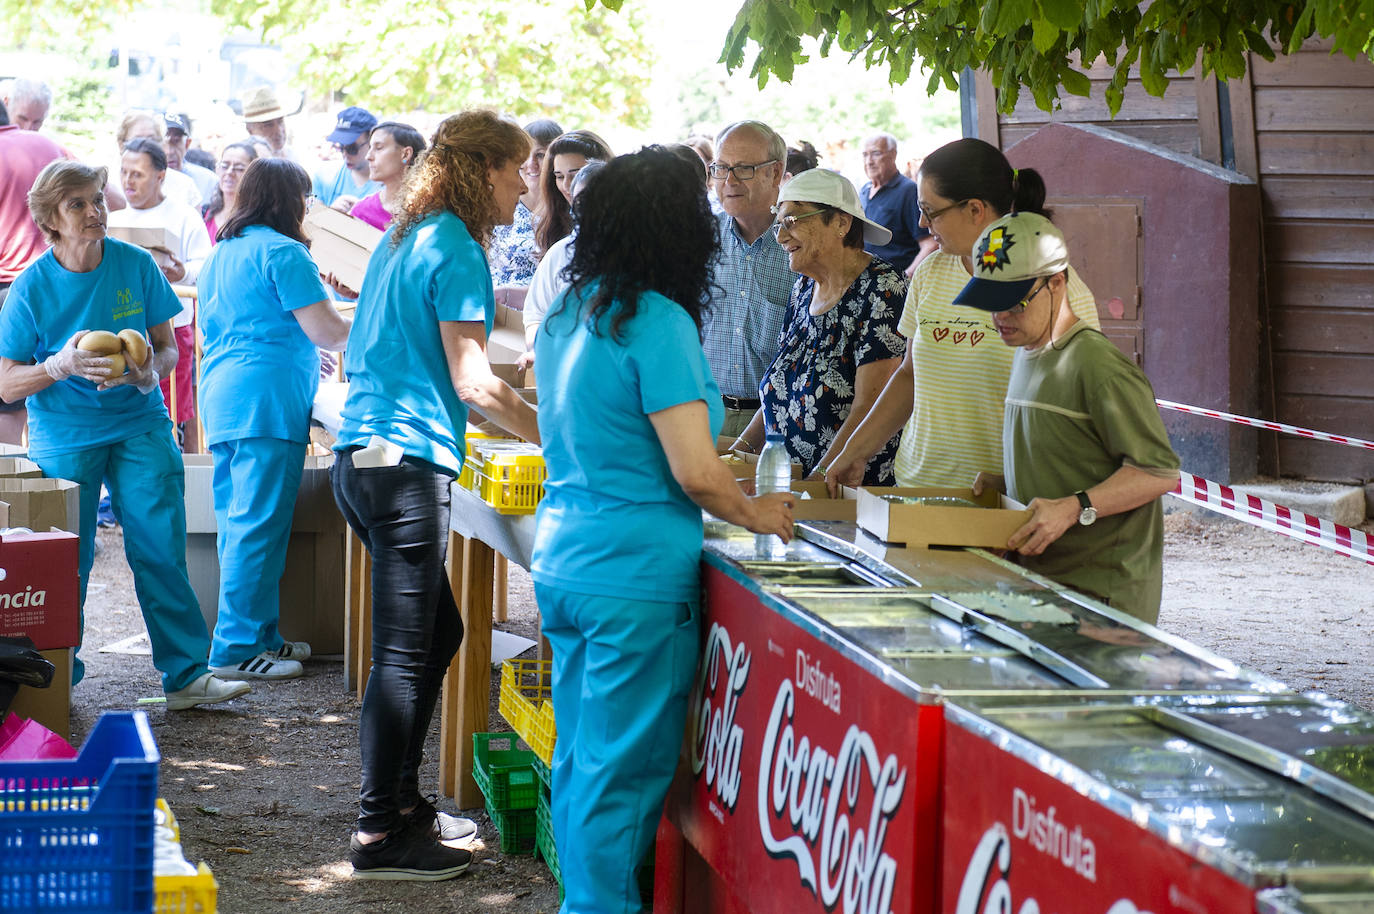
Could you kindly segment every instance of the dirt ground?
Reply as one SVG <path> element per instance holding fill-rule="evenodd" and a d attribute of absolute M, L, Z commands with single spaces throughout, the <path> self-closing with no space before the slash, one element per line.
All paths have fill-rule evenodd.
<path fill-rule="evenodd" d="M 85 657 L 88 673 L 72 699 L 74 740 L 78 745 L 102 710 L 140 708 L 147 710 L 163 757 L 161 791 L 180 820 L 187 857 L 208 862 L 220 883 L 220 913 L 292 911 L 301 914 L 427 910 L 532 914 L 557 910 L 557 889 L 545 866 L 532 857 L 500 855 L 495 829 L 481 809 L 464 811 L 480 823 L 477 861 L 465 877 L 443 884 L 354 882 L 345 851 L 356 811 L 358 756 L 356 733 L 359 702 L 345 689 L 339 660 L 311 660 L 301 680 L 256 686 L 253 694 L 217 709 L 169 714 L 154 700 L 162 694 L 148 657 L 98 651 L 143 631 L 119 530 L 103 531 L 88 600 Z M 1374 708 L 1374 683 L 1368 675 L 1374 620 L 1370 597 L 1373 567 L 1233 522 L 1176 512 L 1166 519 L 1165 599 L 1160 625 L 1218 653 L 1305 690 L 1314 689 Z M 512 567 L 508 631 L 534 638 L 536 619 L 528 575 Z M 438 783 L 433 750 L 425 782 Z M 497 712 L 493 677 L 492 726 L 505 728 Z"/>

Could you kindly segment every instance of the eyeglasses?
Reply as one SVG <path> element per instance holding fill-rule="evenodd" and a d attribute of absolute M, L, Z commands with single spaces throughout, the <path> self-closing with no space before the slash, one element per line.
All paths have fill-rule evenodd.
<path fill-rule="evenodd" d="M 918 208 L 928 224 L 932 224 L 938 217 L 951 210 L 962 206 L 969 202 L 969 199 L 963 199 L 933 211 L 929 209 L 923 204 L 918 204 Z"/>
<path fill-rule="evenodd" d="M 1034 299 L 1039 292 L 1048 287 L 1049 279 L 1047 276 L 1038 286 L 1034 287 L 1028 295 L 1021 301 L 1017 304 L 1005 310 L 1004 313 L 1011 314 L 1020 314 L 1025 312 L 1030 301 Z"/>
<path fill-rule="evenodd" d="M 752 179 L 759 168 L 778 163 L 779 159 L 772 159 L 760 163 L 729 166 L 719 163 L 711 163 L 708 168 L 708 172 L 711 179 L 719 181 L 726 180 L 728 175 L 733 175 L 737 181 L 746 181 Z"/>
<path fill-rule="evenodd" d="M 233 163 L 226 161 L 220 161 L 217 167 L 219 172 L 224 173 L 241 174 L 246 171 L 247 165 L 238 163 Z"/>
<path fill-rule="evenodd" d="M 829 210 L 824 209 L 820 209 L 813 211 L 797 215 L 784 216 L 776 220 L 771 227 L 775 239 L 779 237 L 780 232 L 784 227 L 791 233 L 794 229 L 796 223 L 801 220 L 816 215 L 823 214 Z"/>
<path fill-rule="evenodd" d="M 346 145 L 339 144 L 335 144 L 338 149 L 345 154 L 350 155 L 355 155 L 365 145 L 361 139 Z"/>

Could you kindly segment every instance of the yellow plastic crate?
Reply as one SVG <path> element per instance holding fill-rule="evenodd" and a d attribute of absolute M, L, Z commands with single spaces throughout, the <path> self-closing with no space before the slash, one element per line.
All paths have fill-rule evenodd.
<path fill-rule="evenodd" d="M 550 765 L 556 736 L 553 704 L 551 698 L 551 661 L 512 659 L 503 662 L 499 695 L 498 710 L 516 732 L 546 765 Z"/>
<path fill-rule="evenodd" d="M 176 841 L 180 843 L 180 832 L 179 823 L 164 798 L 157 798 L 156 803 L 156 807 L 163 817 L 163 823 L 167 825 L 171 830 Z"/>
<path fill-rule="evenodd" d="M 469 429 L 465 435 L 465 451 L 466 457 L 457 481 L 460 487 L 478 494 L 477 477 L 473 467 L 481 464 L 481 458 L 476 455 L 475 446 L 478 442 L 511 441 L 515 439 L 473 431 Z"/>
<path fill-rule="evenodd" d="M 481 469 L 475 469 L 479 484 L 478 497 L 502 514 L 533 514 L 543 493 L 543 485 L 547 472 L 542 455 L 535 453 L 515 453 L 503 450 L 483 451 L 479 448 L 482 453 Z"/>
<path fill-rule="evenodd" d="M 202 861 L 195 876 L 156 876 L 154 880 L 154 914 L 216 914 L 218 885 L 209 867 Z"/>

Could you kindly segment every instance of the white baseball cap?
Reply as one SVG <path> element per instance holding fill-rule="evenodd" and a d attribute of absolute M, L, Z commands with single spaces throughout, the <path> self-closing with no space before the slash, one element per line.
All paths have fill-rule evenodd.
<path fill-rule="evenodd" d="M 881 246 L 891 241 L 892 235 L 890 230 L 866 217 L 860 204 L 858 193 L 851 182 L 841 175 L 828 169 L 814 168 L 798 174 L 782 185 L 778 199 L 778 204 L 785 202 L 806 202 L 829 207 L 847 213 L 864 224 L 863 238 L 866 243 Z"/>
<path fill-rule="evenodd" d="M 1019 304 L 1033 287 L 1037 279 L 1062 272 L 1069 267 L 1068 249 L 1062 233 L 1045 217 L 1034 213 L 1014 213 L 1000 218 L 986 227 L 975 243 L 973 251 L 973 276 L 954 300 L 955 304 L 970 306 L 991 312 L 1005 311 Z"/>

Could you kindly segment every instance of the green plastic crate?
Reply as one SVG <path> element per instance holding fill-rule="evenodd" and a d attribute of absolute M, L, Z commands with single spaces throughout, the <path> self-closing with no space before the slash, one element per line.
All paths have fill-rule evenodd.
<path fill-rule="evenodd" d="M 541 790 L 536 811 L 536 855 L 544 860 L 559 889 L 559 900 L 561 905 L 563 898 L 562 879 L 552 827 L 548 793 Z"/>
<path fill-rule="evenodd" d="M 497 810 L 488 805 L 486 810 L 498 829 L 500 852 L 504 854 L 530 854 L 536 849 L 536 813 L 535 809 L 509 810 Z"/>
<path fill-rule="evenodd" d="M 518 749 L 518 736 L 513 733 L 479 733 L 473 733 L 474 753 L 473 777 L 486 798 L 488 808 L 500 811 L 531 810 L 535 808 L 540 787 L 533 764 L 536 757 L 533 751 Z"/>

